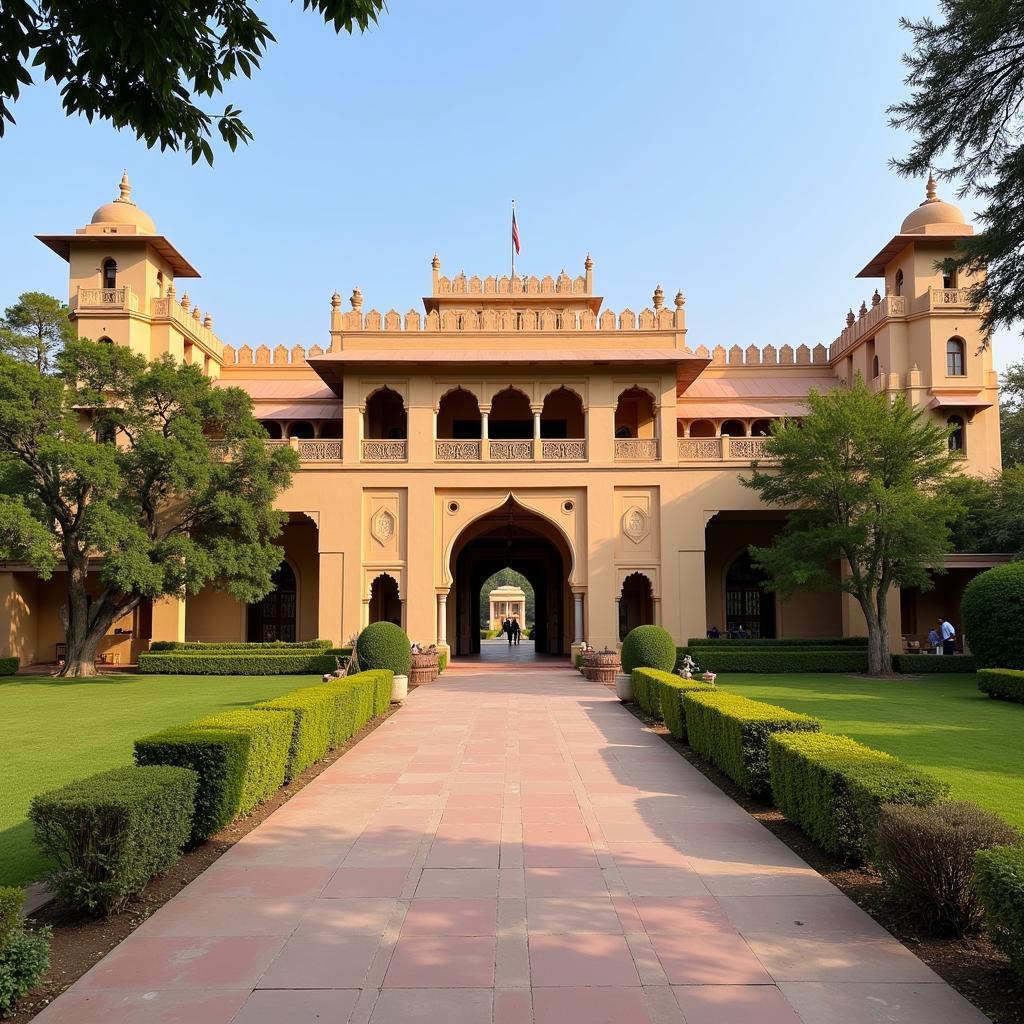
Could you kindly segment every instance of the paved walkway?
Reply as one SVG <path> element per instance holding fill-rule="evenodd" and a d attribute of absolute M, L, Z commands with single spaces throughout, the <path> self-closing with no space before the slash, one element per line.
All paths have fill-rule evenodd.
<path fill-rule="evenodd" d="M 607 690 L 566 669 L 504 670 L 481 666 L 414 691 L 404 708 L 285 805 L 149 920 L 36 1019 L 45 1024 L 559 1024 L 984 1024 L 982 1015 L 617 703 Z"/>

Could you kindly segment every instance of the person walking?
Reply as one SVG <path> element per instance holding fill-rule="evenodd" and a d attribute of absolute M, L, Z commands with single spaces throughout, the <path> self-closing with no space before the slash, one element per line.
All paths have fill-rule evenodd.
<path fill-rule="evenodd" d="M 521 629 L 517 619 L 513 618 L 511 622 L 511 627 L 514 645 L 519 646 Z"/>
<path fill-rule="evenodd" d="M 939 631 L 942 642 L 943 655 L 951 655 L 955 654 L 955 646 L 956 630 L 949 621 L 941 617 L 938 619 Z"/>
<path fill-rule="evenodd" d="M 507 635 L 508 641 L 508 645 L 511 647 L 513 643 L 513 624 L 511 618 L 506 618 L 503 623 L 503 632 Z"/>

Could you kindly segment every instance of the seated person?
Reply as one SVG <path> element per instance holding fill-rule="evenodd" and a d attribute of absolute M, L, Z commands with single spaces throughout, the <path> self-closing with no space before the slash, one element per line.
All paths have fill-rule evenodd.
<path fill-rule="evenodd" d="M 717 625 L 713 625 L 707 632 L 707 637 L 712 639 L 716 639 L 720 638 L 720 632 Z"/>

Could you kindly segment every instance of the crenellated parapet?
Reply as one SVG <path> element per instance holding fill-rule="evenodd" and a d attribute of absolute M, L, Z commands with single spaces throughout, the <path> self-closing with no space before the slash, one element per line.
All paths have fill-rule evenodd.
<path fill-rule="evenodd" d="M 587 295 L 588 291 L 586 278 L 582 275 L 571 277 L 563 269 L 557 277 L 546 276 L 539 278 L 533 275 L 523 276 L 489 276 L 482 278 L 475 275 L 467 277 L 463 271 L 451 278 L 443 275 L 436 276 L 433 295 L 543 295 L 566 294 Z"/>

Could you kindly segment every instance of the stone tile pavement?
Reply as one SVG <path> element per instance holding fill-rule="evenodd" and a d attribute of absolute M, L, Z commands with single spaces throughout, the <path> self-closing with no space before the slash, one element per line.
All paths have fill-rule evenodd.
<path fill-rule="evenodd" d="M 241 841 L 37 1017 L 39 1024 L 672 1024 L 982 1024 L 986 1019 L 893 938 L 620 706 L 606 689 L 554 665 L 501 669 L 482 663 L 414 691 L 402 709 Z"/>

